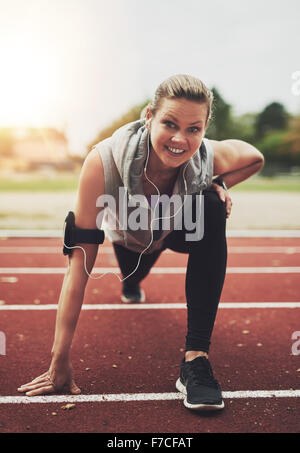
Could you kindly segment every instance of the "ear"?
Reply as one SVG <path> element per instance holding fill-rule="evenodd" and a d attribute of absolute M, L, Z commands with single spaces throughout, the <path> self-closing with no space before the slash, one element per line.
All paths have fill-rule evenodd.
<path fill-rule="evenodd" d="M 147 127 L 150 127 L 150 125 L 153 115 L 151 110 L 148 106 L 146 112 L 146 123 Z"/>

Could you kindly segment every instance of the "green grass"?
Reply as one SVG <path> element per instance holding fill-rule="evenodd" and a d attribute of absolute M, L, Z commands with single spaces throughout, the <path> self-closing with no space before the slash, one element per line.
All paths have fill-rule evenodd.
<path fill-rule="evenodd" d="M 30 220 L 41 220 L 50 219 L 51 217 L 50 215 L 41 213 L 34 213 L 14 212 L 0 212 L 0 220 L 5 220 L 13 217 L 25 220 L 29 219 Z"/>
<path fill-rule="evenodd" d="M 269 191 L 296 192 L 300 192 L 300 178 L 292 177 L 255 177 L 247 180 L 235 186 L 229 190 L 238 191 Z"/>
<path fill-rule="evenodd" d="M 76 191 L 78 186 L 79 174 L 74 174 L 72 175 L 60 175 L 49 178 L 45 178 L 34 176 L 31 177 L 27 176 L 22 179 L 12 178 L 14 179 L 4 178 L 0 178 L 0 192 L 41 192 Z M 283 176 L 271 177 L 265 177 L 257 176 L 247 180 L 230 189 L 234 191 L 273 191 L 296 192 L 300 192 L 300 178 Z"/>
<path fill-rule="evenodd" d="M 4 178 L 0 179 L 0 192 L 16 192 L 20 191 L 24 192 L 28 191 L 35 192 L 43 192 L 50 191 L 48 192 L 67 191 L 74 191 L 78 188 L 79 174 L 75 175 L 67 175 L 62 176 L 60 175 L 54 178 L 28 177 L 21 179 L 15 179 Z"/>

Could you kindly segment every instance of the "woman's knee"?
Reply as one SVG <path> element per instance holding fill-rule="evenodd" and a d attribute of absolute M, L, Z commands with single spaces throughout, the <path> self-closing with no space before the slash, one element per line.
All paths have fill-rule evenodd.
<path fill-rule="evenodd" d="M 206 191 L 204 194 L 204 215 L 205 223 L 209 224 L 218 225 L 218 224 L 223 225 L 226 220 L 226 203 L 221 200 L 216 192 L 210 191 Z"/>

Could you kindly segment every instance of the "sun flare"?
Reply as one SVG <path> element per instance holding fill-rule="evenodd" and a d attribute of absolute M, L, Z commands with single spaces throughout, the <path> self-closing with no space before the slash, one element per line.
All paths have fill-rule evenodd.
<path fill-rule="evenodd" d="M 57 68 L 53 63 L 54 59 L 46 55 L 41 45 L 35 41 L 29 42 L 28 40 L 24 42 L 12 42 L 8 45 L 1 52 L 0 93 L 1 104 L 0 113 L 0 120 L 1 124 L 12 125 L 28 125 L 33 123 L 38 125 L 44 122 L 51 107 L 54 91 L 57 84 Z"/>

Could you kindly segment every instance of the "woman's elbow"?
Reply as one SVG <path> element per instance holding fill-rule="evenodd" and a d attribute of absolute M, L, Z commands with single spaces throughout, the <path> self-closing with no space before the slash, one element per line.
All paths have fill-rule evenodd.
<path fill-rule="evenodd" d="M 257 153 L 260 153 L 256 156 L 255 160 L 250 166 L 253 170 L 253 174 L 260 172 L 264 165 L 264 155 L 259 152 Z"/>
<path fill-rule="evenodd" d="M 255 147 L 253 145 L 247 144 L 248 146 L 248 166 L 253 169 L 252 170 L 252 174 L 258 173 L 263 167 L 265 162 L 264 155 Z"/>
<path fill-rule="evenodd" d="M 260 168 L 262 168 L 264 165 L 264 156 L 257 148 L 250 144 L 245 142 L 243 143 L 246 143 L 248 156 L 248 161 L 250 165 L 254 165 Z"/>
<path fill-rule="evenodd" d="M 265 163 L 264 155 L 259 151 L 258 152 L 257 164 L 259 165 L 260 169 L 262 169 Z"/>

